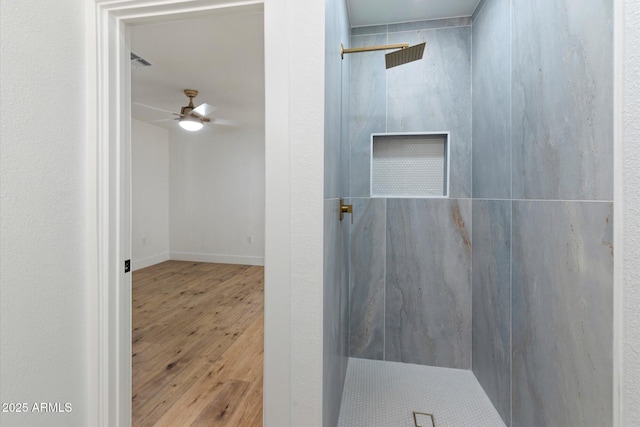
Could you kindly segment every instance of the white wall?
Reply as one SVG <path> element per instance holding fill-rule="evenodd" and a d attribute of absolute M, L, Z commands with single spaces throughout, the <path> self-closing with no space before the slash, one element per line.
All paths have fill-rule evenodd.
<path fill-rule="evenodd" d="M 256 265 L 264 265 L 264 178 L 265 170 L 264 129 L 259 127 L 239 127 L 218 126 L 195 133 L 177 129 L 171 131 L 133 119 L 132 131 L 132 269 L 137 270 L 169 259 L 191 261 L 234 263 Z"/>
<path fill-rule="evenodd" d="M 191 133 L 178 129 L 170 131 L 169 156 L 169 218 L 171 259 L 194 261 L 221 262 L 260 265 L 264 265 L 264 240 L 265 168 L 264 129 L 260 127 L 245 127 L 215 126 L 202 131 Z"/>
<path fill-rule="evenodd" d="M 86 426 L 93 396 L 89 395 L 89 362 L 88 263 L 87 182 L 85 59 L 85 0 L 34 0 L 23 2 L 2 0 L 0 18 L 0 306 L 0 402 L 60 402 L 73 404 L 70 413 L 41 413 L 13 414 L 0 412 L 0 426 Z"/>
<path fill-rule="evenodd" d="M 324 210 L 323 201 L 324 168 L 325 12 L 325 0 L 288 0 L 290 15 L 289 29 L 290 57 L 289 96 L 290 114 L 289 118 L 290 174 L 290 218 L 291 336 L 291 413 L 290 426 L 322 426 L 323 330 L 323 238 Z"/>
<path fill-rule="evenodd" d="M 291 25 L 290 2 L 297 0 L 267 0 L 264 6 L 265 22 L 265 281 L 263 411 L 263 423 L 265 427 L 291 426 L 291 390 L 292 372 L 291 331 L 292 327 L 291 304 L 291 235 L 291 220 L 292 210 L 290 193 L 291 185 L 290 137 L 291 97 L 290 79 L 292 50 L 289 41 L 292 35 Z"/>
<path fill-rule="evenodd" d="M 143 268 L 169 259 L 169 133 L 166 129 L 136 120 L 132 120 L 131 146 L 132 166 L 132 270 Z"/>
<path fill-rule="evenodd" d="M 624 73 L 623 126 L 624 124 L 622 157 L 617 165 L 623 165 L 622 184 L 618 182 L 616 188 L 616 196 L 621 194 L 623 198 L 622 208 L 623 221 L 622 228 L 623 242 L 621 254 L 615 254 L 622 256 L 623 306 L 622 314 L 623 330 L 623 346 L 621 384 L 621 398 L 623 410 L 621 426 L 637 425 L 640 415 L 640 340 L 640 118 L 640 52 L 638 48 L 640 44 L 640 2 L 636 0 L 624 0 L 624 13 L 625 27 L 623 32 L 624 42 Z"/>

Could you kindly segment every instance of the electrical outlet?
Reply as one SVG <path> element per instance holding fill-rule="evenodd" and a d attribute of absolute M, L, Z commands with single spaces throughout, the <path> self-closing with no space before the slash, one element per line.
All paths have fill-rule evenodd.
<path fill-rule="evenodd" d="M 130 268 L 131 261 L 129 260 L 125 260 L 124 265 L 124 272 L 126 273 L 130 272 Z"/>
<path fill-rule="evenodd" d="M 142 237 L 142 244 L 143 246 L 146 245 L 147 240 L 146 237 Z"/>
<path fill-rule="evenodd" d="M 247 243 L 252 244 L 253 242 L 253 236 L 248 236 L 247 239 Z"/>

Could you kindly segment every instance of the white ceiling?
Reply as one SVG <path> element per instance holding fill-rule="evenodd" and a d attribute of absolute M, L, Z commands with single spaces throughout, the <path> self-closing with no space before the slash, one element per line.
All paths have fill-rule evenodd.
<path fill-rule="evenodd" d="M 425 20 L 455 17 L 471 16 L 481 0 L 347 0 L 351 26 L 356 27 Z"/>
<path fill-rule="evenodd" d="M 132 101 L 179 113 L 181 107 L 187 105 L 189 99 L 183 94 L 184 89 L 195 89 L 200 92 L 194 101 L 195 106 L 205 102 L 218 108 L 210 116 L 235 121 L 242 125 L 260 125 L 264 123 L 264 59 L 263 15 L 261 6 L 258 10 L 242 10 L 241 14 L 218 13 L 195 19 L 131 27 L 131 50 L 152 64 L 150 67 L 132 66 Z M 170 114 L 132 104 L 132 117 L 169 129 L 177 127 L 176 121 L 153 121 L 175 117 Z"/>
<path fill-rule="evenodd" d="M 262 126 L 264 122 L 264 38 L 263 7 L 259 6 L 225 8 L 205 16 L 185 20 L 134 26 L 131 29 L 131 50 L 152 64 L 150 67 L 136 67 L 132 69 L 132 101 L 178 113 L 188 100 L 182 91 L 187 88 L 199 90 L 195 105 L 206 102 L 219 108 L 210 116 L 234 121 L 244 126 Z M 480 0 L 347 0 L 352 27 L 463 16 L 468 16 L 472 14 Z M 137 119 L 170 129 L 176 128 L 176 120 L 156 121 L 176 117 L 167 113 L 133 104 L 132 116 Z"/>

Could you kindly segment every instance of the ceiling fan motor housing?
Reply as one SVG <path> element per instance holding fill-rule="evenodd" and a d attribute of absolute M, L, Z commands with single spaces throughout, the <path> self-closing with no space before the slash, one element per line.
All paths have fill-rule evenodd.
<path fill-rule="evenodd" d="M 181 114 L 183 115 L 187 115 L 191 114 L 193 109 L 194 109 L 193 98 L 197 96 L 198 95 L 198 91 L 197 90 L 189 89 L 185 89 L 184 91 L 185 95 L 189 98 L 189 102 L 188 106 L 185 106 L 181 108 Z"/>
<path fill-rule="evenodd" d="M 185 89 L 184 92 L 187 97 L 192 98 L 196 97 L 198 95 L 198 91 L 196 90 L 189 89 Z"/>
<path fill-rule="evenodd" d="M 191 105 L 189 106 L 185 106 L 181 107 L 181 115 L 190 115 L 194 107 Z"/>

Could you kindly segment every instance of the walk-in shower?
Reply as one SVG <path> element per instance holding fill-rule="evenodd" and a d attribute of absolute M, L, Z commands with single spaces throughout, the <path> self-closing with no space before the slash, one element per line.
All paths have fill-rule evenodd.
<path fill-rule="evenodd" d="M 328 105 L 336 107 L 339 94 L 347 95 L 341 111 L 347 124 L 341 140 L 342 178 L 335 188 L 352 208 L 353 226 L 346 221 L 331 229 L 337 246 L 344 230 L 348 280 L 347 351 L 349 358 L 339 426 L 380 425 L 407 426 L 427 422 L 437 425 L 492 426 L 552 426 L 611 425 L 613 418 L 613 291 L 613 230 L 612 2 L 574 2 L 570 0 L 527 2 L 482 0 L 472 16 L 351 28 L 345 53 L 364 52 L 349 56 L 335 72 L 336 94 Z M 422 194 L 395 186 L 409 175 L 396 162 L 404 151 L 413 153 L 402 160 L 415 177 L 441 177 Z M 415 146 L 419 135 L 447 136 L 436 146 L 407 149 L 406 138 Z M 382 69 L 379 49 L 400 49 L 386 56 L 391 64 L 412 64 Z M 337 218 L 339 200 L 337 195 L 324 212 Z M 421 61 L 410 61 L 412 49 L 422 46 Z"/>

